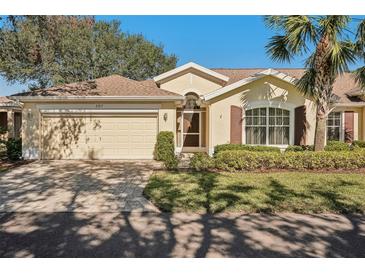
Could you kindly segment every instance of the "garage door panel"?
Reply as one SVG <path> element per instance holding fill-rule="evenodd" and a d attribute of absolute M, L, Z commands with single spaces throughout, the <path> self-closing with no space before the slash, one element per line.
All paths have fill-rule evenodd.
<path fill-rule="evenodd" d="M 90 117 L 64 117 L 43 117 L 42 128 L 43 135 L 42 146 L 42 157 L 45 159 L 152 159 L 154 147 L 156 141 L 157 127 L 157 116 L 136 116 L 138 117 L 126 116 Z"/>

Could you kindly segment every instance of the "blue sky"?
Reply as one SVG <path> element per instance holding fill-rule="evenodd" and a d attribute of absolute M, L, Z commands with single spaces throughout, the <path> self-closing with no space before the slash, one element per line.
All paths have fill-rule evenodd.
<path fill-rule="evenodd" d="M 176 54 L 179 59 L 178 65 L 193 61 L 209 68 L 215 68 L 220 67 L 229 68 L 266 67 L 290 67 L 294 68 L 303 66 L 303 57 L 299 57 L 291 63 L 275 63 L 265 54 L 265 46 L 268 40 L 274 33 L 265 27 L 261 16 L 96 16 L 97 20 L 111 20 L 116 19 L 121 21 L 121 27 L 124 32 L 142 34 L 149 40 L 157 44 L 164 44 L 165 52 Z M 8 85 L 4 80 L 0 78 L 0 95 L 8 95 L 26 88 L 25 86 L 17 85 Z"/>

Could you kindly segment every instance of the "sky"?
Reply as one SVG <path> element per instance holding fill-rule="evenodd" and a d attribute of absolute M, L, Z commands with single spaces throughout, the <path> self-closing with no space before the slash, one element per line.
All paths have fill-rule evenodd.
<path fill-rule="evenodd" d="M 262 16 L 96 16 L 96 20 L 117 20 L 121 21 L 121 27 L 122 31 L 132 34 L 142 34 L 149 40 L 155 43 L 164 45 L 165 53 L 174 54 L 178 57 L 178 61 L 177 65 L 181 65 L 191 61 L 209 68 L 295 68 L 303 67 L 303 63 L 304 57 L 299 57 L 290 63 L 278 63 L 270 60 L 265 51 L 265 46 L 271 36 L 275 34 L 272 30 L 267 29 L 264 24 Z M 12 85 L 7 84 L 5 80 L 0 78 L 0 95 L 9 95 L 23 90 L 27 87 L 18 84 Z"/>

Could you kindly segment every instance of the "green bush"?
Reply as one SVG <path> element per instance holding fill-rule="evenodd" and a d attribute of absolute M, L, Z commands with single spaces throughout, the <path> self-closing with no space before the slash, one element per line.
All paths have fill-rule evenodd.
<path fill-rule="evenodd" d="M 8 160 L 15 161 L 20 159 L 22 155 L 22 143 L 21 139 L 16 139 L 10 138 L 12 139 L 8 139 L 5 144 L 6 146 Z"/>
<path fill-rule="evenodd" d="M 310 151 L 300 152 L 288 152 L 281 154 L 273 152 L 262 152 L 240 151 L 223 151 L 218 153 L 215 158 L 215 168 L 228 171 L 243 170 L 276 169 L 291 169 L 295 170 L 306 169 L 350 169 L 365 168 L 365 150 L 349 151 L 330 151 L 314 152 Z"/>
<path fill-rule="evenodd" d="M 215 167 L 214 160 L 214 158 L 210 157 L 208 154 L 200 152 L 197 153 L 196 152 L 190 160 L 190 167 L 198 171 L 207 170 L 211 169 Z"/>
<path fill-rule="evenodd" d="M 276 152 L 280 152 L 280 148 L 277 147 L 263 146 L 246 145 L 240 144 L 221 144 L 223 145 L 219 145 L 215 146 L 214 150 L 215 154 L 216 154 L 222 151 L 235 150 L 255 151 L 265 151 Z"/>
<path fill-rule="evenodd" d="M 159 161 L 163 161 L 167 160 L 172 156 L 170 155 L 175 155 L 174 139 L 174 135 L 173 132 L 167 131 L 160 131 L 157 137 L 157 141 L 155 147 L 155 159 Z"/>
<path fill-rule="evenodd" d="M 350 150 L 350 145 L 346 143 L 339 141 L 328 141 L 326 146 L 325 147 L 325 151 L 346 151 Z"/>
<path fill-rule="evenodd" d="M 159 161 L 163 161 L 166 168 L 169 169 L 176 169 L 178 165 L 178 159 L 175 154 L 174 136 L 173 132 L 167 131 L 163 131 L 158 134 L 154 152 L 155 154 L 155 159 Z"/>
<path fill-rule="evenodd" d="M 361 141 L 357 140 L 355 141 L 353 141 L 352 146 L 361 148 L 365 148 L 365 141 Z"/>
<path fill-rule="evenodd" d="M 313 151 L 314 149 L 314 147 L 313 146 L 305 145 L 300 146 L 298 145 L 291 145 L 286 148 L 285 152 L 296 152 L 309 151 Z"/>

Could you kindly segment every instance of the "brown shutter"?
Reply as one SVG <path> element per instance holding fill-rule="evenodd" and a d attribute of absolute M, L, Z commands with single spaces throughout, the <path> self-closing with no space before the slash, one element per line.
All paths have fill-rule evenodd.
<path fill-rule="evenodd" d="M 297 145 L 306 145 L 306 133 L 307 129 L 306 110 L 306 106 L 304 105 L 299 107 L 295 108 L 295 123 L 294 128 L 295 126 L 294 140 L 294 144 Z"/>
<path fill-rule="evenodd" d="M 230 127 L 230 143 L 233 144 L 241 144 L 242 142 L 242 117 L 243 111 L 241 107 L 235 106 L 232 105 L 231 108 Z"/>
<path fill-rule="evenodd" d="M 352 111 L 346 111 L 344 121 L 345 119 L 345 123 L 344 130 L 345 128 L 344 136 L 345 142 L 351 143 L 354 139 L 354 112 Z"/>

